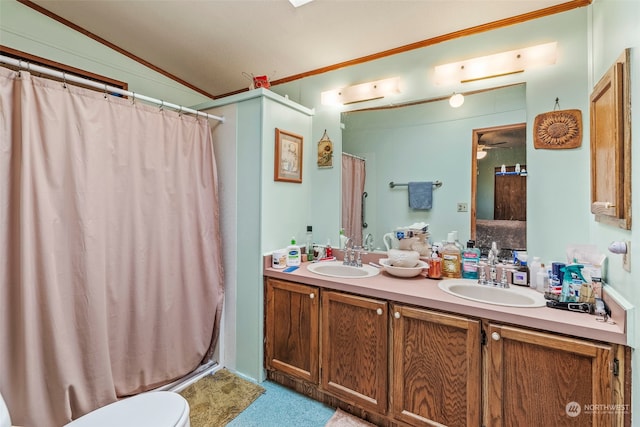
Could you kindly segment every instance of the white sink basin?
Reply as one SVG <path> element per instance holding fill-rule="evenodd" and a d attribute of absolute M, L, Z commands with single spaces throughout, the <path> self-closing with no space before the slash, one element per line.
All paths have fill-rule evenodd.
<path fill-rule="evenodd" d="M 342 261 L 323 261 L 321 262 L 313 263 L 308 265 L 307 269 L 316 274 L 339 278 L 362 278 L 371 277 L 379 274 L 379 269 L 369 265 L 365 265 L 359 267 L 344 265 Z"/>
<path fill-rule="evenodd" d="M 542 307 L 546 305 L 546 301 L 543 295 L 531 289 L 514 285 L 507 289 L 494 287 L 483 285 L 479 285 L 476 280 L 466 279 L 444 279 L 439 283 L 439 287 L 444 291 L 452 295 L 469 300 L 497 305 L 513 307 Z"/>

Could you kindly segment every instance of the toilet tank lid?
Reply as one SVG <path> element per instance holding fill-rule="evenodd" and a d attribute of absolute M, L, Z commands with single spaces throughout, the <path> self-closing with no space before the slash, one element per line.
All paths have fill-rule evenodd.
<path fill-rule="evenodd" d="M 176 427 L 187 426 L 186 422 L 189 418 L 189 407 L 187 401 L 179 394 L 166 391 L 140 393 L 135 396 L 118 401 L 93 411 L 69 423 L 64 427 L 111 427 L 115 426 L 124 427 Z"/>

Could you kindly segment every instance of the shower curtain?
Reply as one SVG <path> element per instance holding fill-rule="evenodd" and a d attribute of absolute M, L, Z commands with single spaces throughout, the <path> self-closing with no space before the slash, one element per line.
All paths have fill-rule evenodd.
<path fill-rule="evenodd" d="M 209 357 L 218 335 L 223 293 L 221 246 L 219 238 L 217 180 L 209 125 L 204 118 L 198 119 L 123 99 L 0 67 L 0 390 L 9 408 L 14 424 L 30 427 L 56 427 L 121 397 L 145 391 L 184 376 Z"/>
<path fill-rule="evenodd" d="M 365 161 L 350 155 L 342 154 L 342 227 L 345 231 L 345 235 L 351 238 L 355 246 L 362 246 L 363 242 L 362 223 L 362 197 L 364 192 L 365 178 Z"/>

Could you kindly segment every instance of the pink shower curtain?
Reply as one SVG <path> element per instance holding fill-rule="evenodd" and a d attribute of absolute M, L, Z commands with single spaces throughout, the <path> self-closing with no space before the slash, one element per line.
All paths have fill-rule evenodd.
<path fill-rule="evenodd" d="M 209 124 L 202 120 L 119 98 L 5 69 L 0 67 L 0 388 L 15 424 L 30 427 L 56 427 L 121 397 L 147 390 L 186 375 L 209 356 L 218 335 L 223 293 L 221 246 L 219 239 L 217 181 Z"/>
<path fill-rule="evenodd" d="M 364 192 L 365 180 L 365 161 L 360 159 L 343 153 L 342 158 L 342 227 L 345 231 L 345 235 L 353 240 L 354 245 L 361 246 L 363 242 L 362 227 L 362 196 Z"/>

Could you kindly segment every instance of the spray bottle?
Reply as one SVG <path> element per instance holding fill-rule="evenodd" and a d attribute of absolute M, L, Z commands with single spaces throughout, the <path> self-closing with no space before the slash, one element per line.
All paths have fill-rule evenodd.
<path fill-rule="evenodd" d="M 562 288 L 560 299 L 561 302 L 575 302 L 579 300 L 581 287 L 586 281 L 582 275 L 580 270 L 585 266 L 574 262 L 564 267 L 562 270 L 564 272 Z"/>

